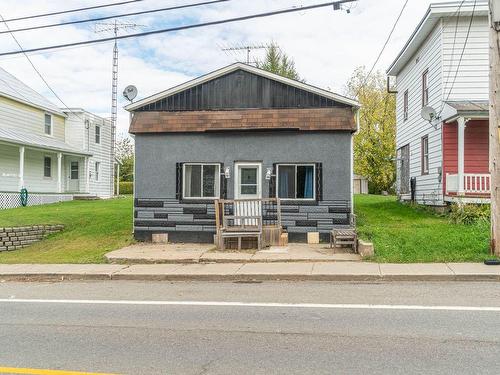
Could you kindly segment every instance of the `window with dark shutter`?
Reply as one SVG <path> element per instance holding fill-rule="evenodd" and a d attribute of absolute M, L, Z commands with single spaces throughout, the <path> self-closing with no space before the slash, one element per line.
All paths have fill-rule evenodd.
<path fill-rule="evenodd" d="M 322 163 L 316 163 L 316 200 L 318 201 L 322 201 L 323 199 L 323 186 L 322 181 L 323 179 L 322 174 L 323 176 L 322 167 Z"/>
<path fill-rule="evenodd" d="M 227 180 L 223 172 L 224 170 L 224 164 L 221 163 L 220 166 L 221 173 L 220 174 L 220 198 L 223 199 L 227 199 Z"/>
<path fill-rule="evenodd" d="M 276 164 L 273 164 L 272 173 L 271 177 L 269 180 L 269 198 L 275 198 L 276 196 Z"/>
<path fill-rule="evenodd" d="M 182 199 L 182 170 L 183 168 L 182 163 L 176 163 L 176 199 Z"/>

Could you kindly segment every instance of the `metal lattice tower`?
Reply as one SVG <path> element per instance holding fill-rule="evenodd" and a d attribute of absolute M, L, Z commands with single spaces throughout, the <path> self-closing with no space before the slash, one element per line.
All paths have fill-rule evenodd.
<path fill-rule="evenodd" d="M 113 50 L 112 67 L 112 89 L 111 112 L 111 151 L 110 155 L 111 163 L 111 169 L 110 178 L 111 190 L 114 195 L 115 171 L 114 164 L 116 149 L 116 135 L 117 113 L 118 76 L 118 44 L 115 38 Z M 95 32 L 103 32 L 112 31 L 116 39 L 119 29 L 133 29 L 141 25 L 129 23 L 120 23 L 116 20 L 111 23 L 96 23 L 95 26 L 96 27 Z M 101 29 L 97 27 L 101 25 Z"/>

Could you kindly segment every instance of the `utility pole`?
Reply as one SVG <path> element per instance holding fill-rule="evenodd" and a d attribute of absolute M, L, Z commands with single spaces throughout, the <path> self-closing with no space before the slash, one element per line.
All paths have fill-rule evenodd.
<path fill-rule="evenodd" d="M 490 188 L 491 192 L 491 237 L 490 248 L 492 255 L 500 256 L 500 196 L 499 192 L 500 180 L 500 141 L 499 137 L 500 115 L 500 52 L 499 45 L 500 41 L 499 37 L 500 27 L 500 0 L 489 0 L 490 18 L 489 42 L 490 46 L 489 51 L 490 70 L 489 75 L 489 86 L 490 90 L 489 97 L 489 128 L 490 132 L 489 147 L 490 172 L 491 176 Z"/>
<path fill-rule="evenodd" d="M 95 33 L 99 32 L 112 31 L 115 37 L 113 50 L 112 65 L 112 83 L 111 118 L 111 148 L 110 157 L 111 169 L 110 178 L 111 190 L 114 195 L 115 171 L 114 165 L 115 161 L 116 135 L 117 111 L 117 99 L 118 77 L 118 46 L 116 38 L 120 29 L 127 29 L 131 28 L 133 29 L 139 26 L 139 25 L 131 23 L 120 23 L 116 20 L 111 23 L 100 22 L 102 23 L 96 23 Z M 104 27 L 99 29 L 98 26 Z"/>

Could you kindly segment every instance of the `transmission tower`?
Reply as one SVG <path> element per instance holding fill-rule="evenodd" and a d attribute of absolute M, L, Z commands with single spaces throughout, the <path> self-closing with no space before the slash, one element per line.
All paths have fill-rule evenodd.
<path fill-rule="evenodd" d="M 110 156 L 111 160 L 111 172 L 110 177 L 111 190 L 114 194 L 115 173 L 114 162 L 115 158 L 116 138 L 117 108 L 118 73 L 118 47 L 117 40 L 115 39 L 113 48 L 112 69 L 112 97 L 111 104 L 111 152 Z M 142 25 L 140 25 L 133 23 L 120 23 L 116 20 L 110 23 L 100 22 L 95 24 L 95 32 L 98 33 L 111 31 L 117 38 L 119 30 L 134 29 Z"/>

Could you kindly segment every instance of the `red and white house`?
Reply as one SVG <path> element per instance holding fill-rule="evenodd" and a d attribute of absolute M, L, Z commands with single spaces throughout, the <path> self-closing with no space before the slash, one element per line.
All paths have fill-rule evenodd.
<path fill-rule="evenodd" d="M 489 203 L 490 187 L 488 144 L 488 78 L 489 71 L 488 24 L 488 3 L 484 0 L 466 0 L 447 3 L 431 4 L 422 20 L 387 71 L 397 90 L 396 99 L 397 131 L 396 139 L 397 149 L 397 192 L 401 200 L 411 200 L 412 194 L 418 203 L 439 206 L 455 201 L 482 203 Z M 421 116 L 422 107 L 431 106 L 437 115 L 431 122 Z"/>

